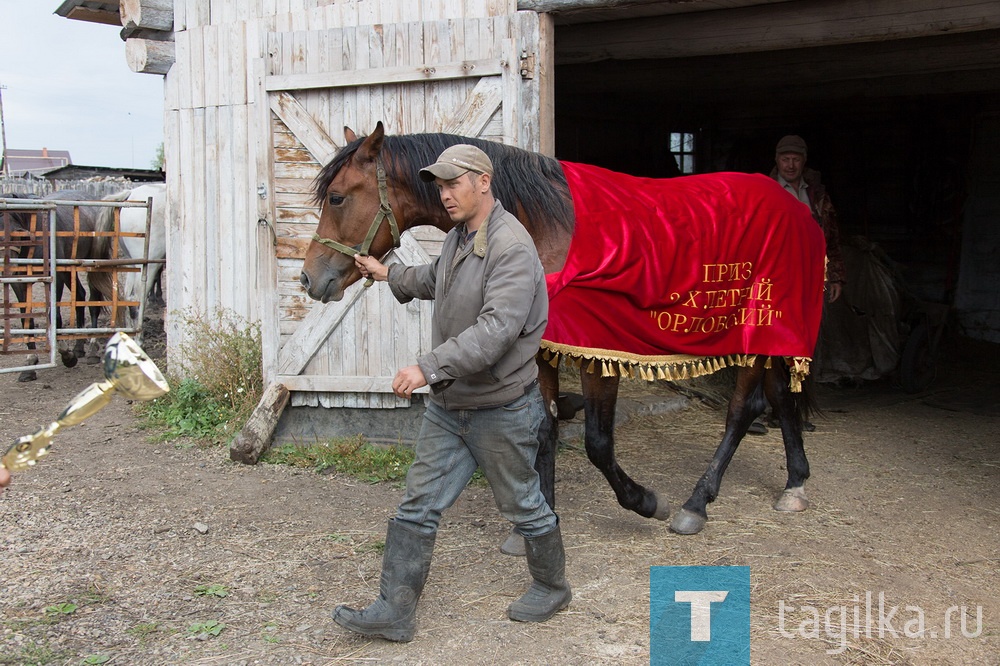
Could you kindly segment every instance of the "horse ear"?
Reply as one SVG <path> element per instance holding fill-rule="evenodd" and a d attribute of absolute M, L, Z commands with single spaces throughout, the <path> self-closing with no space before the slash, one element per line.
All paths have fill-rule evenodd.
<path fill-rule="evenodd" d="M 357 139 L 355 132 L 349 127 L 345 126 L 344 131 L 345 139 L 347 143 L 351 143 Z"/>
<path fill-rule="evenodd" d="M 375 129 L 371 134 L 367 136 L 359 147 L 355 154 L 356 158 L 362 161 L 373 161 L 380 154 L 384 139 L 384 128 L 382 122 L 378 121 Z"/>

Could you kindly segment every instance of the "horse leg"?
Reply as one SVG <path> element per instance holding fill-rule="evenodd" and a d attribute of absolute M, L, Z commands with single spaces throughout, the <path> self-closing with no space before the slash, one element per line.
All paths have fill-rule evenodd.
<path fill-rule="evenodd" d="M 597 373 L 581 371 L 581 379 L 584 399 L 585 425 L 585 446 L 589 460 L 603 473 L 614 491 L 620 505 L 644 517 L 665 520 L 669 515 L 669 504 L 658 500 L 656 493 L 643 487 L 628 476 L 617 463 L 614 453 L 614 421 L 619 381 L 619 377 L 602 377 Z"/>
<path fill-rule="evenodd" d="M 762 384 L 766 357 L 759 357 L 752 367 L 742 367 L 738 369 L 735 390 L 728 407 L 724 436 L 707 470 L 699 480 L 691 496 L 675 516 L 670 527 L 673 532 L 685 535 L 696 534 L 703 529 L 707 521 L 707 504 L 715 500 L 718 494 L 723 476 L 740 443 L 753 422 L 765 410 L 765 398 Z"/>
<path fill-rule="evenodd" d="M 56 302 L 52 304 L 56 309 L 56 323 L 57 331 L 63 328 L 63 321 L 61 315 L 61 309 L 57 304 L 61 300 L 64 289 L 69 287 L 68 281 L 61 272 L 57 275 Z M 75 367 L 78 361 L 78 357 L 74 349 L 71 349 L 67 346 L 60 346 L 57 339 L 56 344 L 64 367 L 70 368 Z M 78 321 L 80 316 L 78 308 L 77 313 Z"/>
<path fill-rule="evenodd" d="M 541 491 L 550 508 L 555 509 L 555 491 L 554 487 L 555 467 L 555 458 L 558 442 L 558 421 L 556 417 L 556 400 L 559 389 L 559 381 L 558 368 L 552 367 L 548 362 L 543 360 L 539 354 L 537 358 L 539 387 L 546 407 L 544 416 L 538 432 L 538 449 L 534 467 L 539 476 Z M 524 556 L 526 551 L 523 537 L 513 529 L 501 547 L 501 552 L 508 555 Z"/>
<path fill-rule="evenodd" d="M 103 356 L 101 343 L 95 338 L 90 338 L 85 359 L 85 362 L 90 365 L 94 365 L 101 362 Z M 95 329 L 99 328 L 102 306 L 92 305 L 88 308 L 90 315 L 90 327 Z M 91 286 L 89 299 L 92 301 L 101 301 L 106 299 L 105 295 L 99 290 Z"/>
<path fill-rule="evenodd" d="M 87 324 L 87 309 L 85 305 L 77 305 L 75 309 L 77 328 L 86 328 Z M 87 344 L 88 340 L 83 338 L 78 338 L 75 342 L 73 353 L 76 358 L 85 358 L 87 351 Z M 81 303 L 87 301 L 87 292 L 77 273 L 75 284 L 76 302 Z"/>
<path fill-rule="evenodd" d="M 802 431 L 803 415 L 796 399 L 789 389 L 789 374 L 786 366 L 775 358 L 774 367 L 765 372 L 764 387 L 767 398 L 779 419 L 786 456 L 786 465 L 788 476 L 784 491 L 775 504 L 774 509 L 778 511 L 798 512 L 806 510 L 809 505 L 804 488 L 805 481 L 810 475 L 808 462 L 804 450 Z M 805 396 L 800 396 L 799 400 L 805 400 Z"/>

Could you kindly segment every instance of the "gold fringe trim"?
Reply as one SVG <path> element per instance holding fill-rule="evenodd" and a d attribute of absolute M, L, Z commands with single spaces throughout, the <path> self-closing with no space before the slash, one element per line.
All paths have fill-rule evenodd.
<path fill-rule="evenodd" d="M 712 374 L 728 367 L 740 366 L 749 367 L 757 361 L 757 354 L 735 354 L 708 357 L 682 354 L 658 356 L 645 356 L 616 351 L 564 345 L 543 340 L 541 344 L 541 357 L 553 367 L 558 367 L 561 363 L 592 373 L 599 372 L 603 378 L 617 376 L 630 379 L 680 381 Z M 804 380 L 809 373 L 811 357 L 784 357 L 790 371 L 790 389 L 794 392 L 800 392 Z M 772 357 L 768 357 L 765 363 L 766 368 L 772 367 Z"/>

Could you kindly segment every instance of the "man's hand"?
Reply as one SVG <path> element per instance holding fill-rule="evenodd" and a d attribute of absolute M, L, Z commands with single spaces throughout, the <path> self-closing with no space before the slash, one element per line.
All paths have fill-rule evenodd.
<path fill-rule="evenodd" d="M 373 257 L 359 254 L 354 257 L 356 266 L 364 278 L 370 278 L 379 281 L 386 281 L 388 278 L 388 268 Z"/>
<path fill-rule="evenodd" d="M 392 383 L 392 388 L 395 394 L 402 398 L 410 398 L 414 390 L 427 385 L 427 382 L 422 371 L 418 365 L 401 368 L 397 373 Z"/>
<path fill-rule="evenodd" d="M 828 302 L 832 303 L 836 301 L 841 296 L 842 292 L 842 284 L 839 282 L 829 282 L 828 285 Z"/>

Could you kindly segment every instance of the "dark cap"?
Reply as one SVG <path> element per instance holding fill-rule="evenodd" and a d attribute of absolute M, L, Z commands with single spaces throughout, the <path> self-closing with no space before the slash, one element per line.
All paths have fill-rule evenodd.
<path fill-rule="evenodd" d="M 493 175 L 493 165 L 489 157 L 480 149 L 470 144 L 457 144 L 446 149 L 441 153 L 436 162 L 420 170 L 419 175 L 424 182 L 431 182 L 438 178 L 449 180 L 456 178 L 469 171 L 485 174 Z"/>
<path fill-rule="evenodd" d="M 798 153 L 804 156 L 807 155 L 807 146 L 805 141 L 798 135 L 787 135 L 780 139 L 776 147 L 776 154 L 789 153 Z"/>

